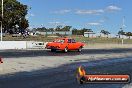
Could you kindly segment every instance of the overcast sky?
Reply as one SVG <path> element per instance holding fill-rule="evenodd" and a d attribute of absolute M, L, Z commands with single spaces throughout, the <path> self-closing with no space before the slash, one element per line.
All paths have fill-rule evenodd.
<path fill-rule="evenodd" d="M 123 30 L 127 31 L 131 31 L 132 33 L 132 9 L 131 11 L 132 5 L 132 0 L 18 0 L 24 4 L 25 4 L 32 8 L 29 11 L 27 16 L 26 17 L 29 21 L 31 29 L 33 27 L 38 27 L 42 26 L 49 27 L 54 27 L 57 25 L 69 25 L 74 27 L 72 28 L 81 28 L 86 27 L 84 28 L 89 28 L 93 29 L 94 32 L 98 32 L 102 29 L 105 29 L 113 33 L 117 33 L 122 25 L 122 20 L 124 15 L 125 17 L 125 26 L 124 24 L 125 29 Z"/>

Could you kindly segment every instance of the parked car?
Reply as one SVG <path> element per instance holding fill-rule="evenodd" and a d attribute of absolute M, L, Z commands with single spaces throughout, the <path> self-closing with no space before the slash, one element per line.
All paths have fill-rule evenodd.
<path fill-rule="evenodd" d="M 84 43 L 78 42 L 75 41 L 75 39 L 69 38 L 61 38 L 57 39 L 52 42 L 47 43 L 46 47 L 44 48 L 49 49 L 51 49 L 52 52 L 57 50 L 61 50 L 65 52 L 68 52 L 70 50 L 78 50 L 78 52 L 81 52 L 83 47 L 84 47 Z"/>

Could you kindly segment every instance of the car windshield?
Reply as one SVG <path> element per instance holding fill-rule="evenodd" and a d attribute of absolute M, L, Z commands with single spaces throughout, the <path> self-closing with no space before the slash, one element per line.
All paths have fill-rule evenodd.
<path fill-rule="evenodd" d="M 64 43 L 64 40 L 62 39 L 58 39 L 52 42 Z"/>

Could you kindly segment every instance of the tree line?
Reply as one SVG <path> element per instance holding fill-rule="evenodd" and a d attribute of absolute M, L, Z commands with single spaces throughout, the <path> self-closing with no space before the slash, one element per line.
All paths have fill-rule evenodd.
<path fill-rule="evenodd" d="M 49 28 L 43 27 L 39 28 L 41 27 L 37 28 L 33 28 L 33 31 L 45 32 L 49 32 L 60 31 L 66 32 L 67 31 L 71 31 L 72 33 L 72 35 L 84 35 L 84 32 L 93 32 L 93 30 L 88 28 L 76 29 L 78 28 L 72 28 L 72 26 L 67 26 L 61 27 L 63 26 L 58 26 L 55 28 Z M 122 35 L 129 36 L 129 39 L 131 35 L 132 37 L 132 32 L 125 32 L 122 30 L 121 30 L 117 33 L 119 37 L 119 39 Z M 107 38 L 109 34 L 112 34 L 108 31 L 103 29 L 103 30 L 100 31 L 101 34 L 102 32 L 102 34 L 107 36 Z"/>
<path fill-rule="evenodd" d="M 118 32 L 119 38 L 123 35 L 128 36 L 130 38 L 131 35 L 132 37 L 132 32 L 126 32 L 122 30 L 121 30 Z"/>
<path fill-rule="evenodd" d="M 56 28 L 49 28 L 43 27 L 39 28 L 41 27 L 31 29 L 34 31 L 44 32 L 48 32 L 61 31 L 65 32 L 68 31 L 72 31 L 72 34 L 75 35 L 83 35 L 85 31 L 86 32 L 93 32 L 92 29 L 82 28 L 83 29 L 79 29 L 73 28 L 72 30 L 72 26 L 63 26 L 65 27 L 61 26 L 57 26 Z"/>
<path fill-rule="evenodd" d="M 58 26 L 55 28 L 49 28 L 43 27 L 39 28 L 41 27 L 35 28 L 31 29 L 34 31 L 47 32 L 62 31 L 70 31 L 72 26 L 67 26 L 61 27 L 63 26 Z"/>

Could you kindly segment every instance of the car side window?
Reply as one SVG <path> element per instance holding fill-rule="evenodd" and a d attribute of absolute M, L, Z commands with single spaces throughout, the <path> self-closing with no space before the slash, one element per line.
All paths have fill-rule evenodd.
<path fill-rule="evenodd" d="M 68 39 L 68 43 L 72 43 L 71 39 Z"/>
<path fill-rule="evenodd" d="M 64 43 L 65 40 L 64 39 L 59 41 L 62 43 Z"/>
<path fill-rule="evenodd" d="M 72 43 L 76 43 L 75 39 L 72 39 Z"/>

